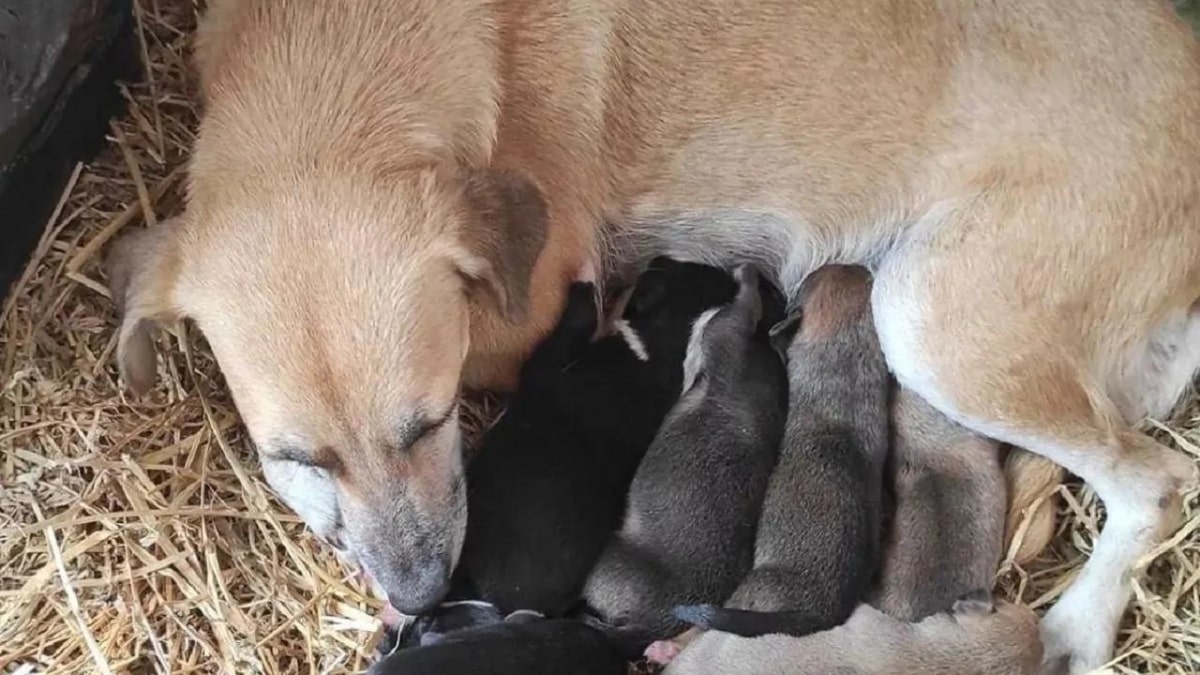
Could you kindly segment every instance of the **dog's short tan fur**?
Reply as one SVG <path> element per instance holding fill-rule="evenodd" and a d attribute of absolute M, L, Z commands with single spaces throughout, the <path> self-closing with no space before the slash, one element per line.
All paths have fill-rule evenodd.
<path fill-rule="evenodd" d="M 965 427 L 1056 461 L 1089 482 L 1108 506 L 1109 520 L 1088 565 L 1044 621 L 1048 655 L 1078 673 L 1106 661 L 1129 591 L 1127 571 L 1176 520 L 1179 488 L 1194 477 L 1191 463 L 1130 430 L 1132 421 L 1170 406 L 1200 364 L 1200 57 L 1195 40 L 1165 1 L 1017 0 L 1010 2 L 831 0 L 590 0 L 213 0 L 196 49 L 206 107 L 191 167 L 186 214 L 118 246 L 113 284 L 124 310 L 118 356 L 130 384 L 147 387 L 154 373 L 146 323 L 191 316 L 208 337 L 275 487 L 325 536 L 341 538 L 412 607 L 432 600 L 462 536 L 457 438 L 452 403 L 458 387 L 509 383 L 520 359 L 556 318 L 567 279 L 624 270 L 653 253 L 768 266 L 790 292 L 820 262 L 862 262 L 875 268 L 874 314 L 889 365 L 902 382 Z M 294 462 L 315 457 L 326 466 L 309 469 Z"/>
<path fill-rule="evenodd" d="M 942 612 L 917 623 L 905 623 L 868 606 L 860 606 L 843 626 L 799 638 L 775 635 L 749 639 L 710 630 L 698 636 L 670 663 L 665 675 L 960 675 L 1031 675 L 1037 671 L 1042 652 L 1038 637 L 1036 616 L 1026 607 L 1003 604 L 992 613 L 983 602 L 959 602 L 953 614 Z"/>
<path fill-rule="evenodd" d="M 950 421 L 911 390 L 899 389 L 892 398 L 893 438 L 890 477 L 895 497 L 895 514 L 887 534 L 880 584 L 872 603 L 883 612 L 904 621 L 916 621 L 935 613 L 948 611 L 957 599 L 978 589 L 991 588 L 1002 554 L 1006 497 L 998 444 Z"/>

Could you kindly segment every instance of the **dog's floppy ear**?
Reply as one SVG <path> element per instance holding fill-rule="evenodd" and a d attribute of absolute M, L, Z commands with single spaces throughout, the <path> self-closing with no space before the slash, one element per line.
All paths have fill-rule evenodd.
<path fill-rule="evenodd" d="M 460 236 L 460 251 L 456 263 L 461 274 L 465 277 L 472 292 L 480 291 L 502 316 L 511 321 L 522 319 L 528 310 L 530 284 L 533 268 L 545 244 L 547 228 L 547 207 L 541 191 L 527 176 L 514 171 L 492 170 L 471 170 L 465 174 L 464 193 L 468 215 L 464 230 Z"/>
<path fill-rule="evenodd" d="M 177 269 L 176 220 L 167 220 L 154 227 L 126 234 L 112 244 L 106 259 L 109 285 L 119 316 L 118 341 L 116 356 L 121 377 L 134 393 L 141 394 L 149 390 L 156 380 L 156 357 L 151 332 L 155 324 L 180 318 L 173 301 Z"/>

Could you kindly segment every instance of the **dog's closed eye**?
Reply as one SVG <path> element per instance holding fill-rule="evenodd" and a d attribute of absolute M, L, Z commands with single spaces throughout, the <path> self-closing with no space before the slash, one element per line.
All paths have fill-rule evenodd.
<path fill-rule="evenodd" d="M 322 470 L 332 473 L 341 470 L 341 462 L 336 452 L 331 448 L 324 446 L 313 452 L 307 452 L 296 446 L 283 446 L 266 453 L 264 457 L 271 460 L 292 462 L 299 465 Z"/>
<path fill-rule="evenodd" d="M 436 432 L 452 420 L 457 409 L 457 403 L 453 403 L 442 413 L 435 416 L 419 415 L 402 425 L 398 441 L 398 447 L 407 449 Z"/>

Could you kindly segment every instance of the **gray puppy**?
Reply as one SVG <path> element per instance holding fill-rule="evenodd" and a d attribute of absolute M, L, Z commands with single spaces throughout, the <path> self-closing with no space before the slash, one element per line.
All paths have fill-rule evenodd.
<path fill-rule="evenodd" d="M 978 435 L 948 419 L 911 390 L 899 389 L 893 403 L 893 446 L 890 471 L 895 499 L 895 513 L 885 545 L 881 583 L 873 605 L 901 621 L 917 621 L 935 613 L 948 611 L 959 597 L 975 589 L 991 588 L 1002 555 L 1007 491 L 997 442 Z"/>
<path fill-rule="evenodd" d="M 778 633 L 801 635 L 831 628 L 844 622 L 870 589 L 878 568 L 883 471 L 888 451 L 889 376 L 877 338 L 870 309 L 870 276 L 864 268 L 829 264 L 810 275 L 801 286 L 798 299 L 800 306 L 799 329 L 792 340 L 786 335 L 796 318 L 783 322 L 775 331 L 787 347 L 790 400 L 786 432 L 762 511 L 756 539 L 755 565 L 724 608 L 711 605 L 679 606 L 675 615 L 699 627 L 750 636 Z"/>
<path fill-rule="evenodd" d="M 741 267 L 734 271 L 740 290 L 732 303 L 702 315 L 695 323 L 685 359 L 683 394 L 667 417 L 638 468 L 630 490 L 625 520 L 590 575 L 583 591 L 591 612 L 621 633 L 649 640 L 676 635 L 689 627 L 672 615 L 672 609 L 680 603 L 723 602 L 753 564 L 756 523 L 783 433 L 786 416 L 787 379 L 784 365 L 761 321 L 767 303 L 766 314 L 782 315 L 782 302 L 750 267 Z"/>

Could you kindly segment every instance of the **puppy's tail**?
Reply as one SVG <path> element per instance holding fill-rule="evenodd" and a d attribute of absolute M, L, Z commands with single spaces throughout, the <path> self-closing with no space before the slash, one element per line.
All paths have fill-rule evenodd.
<path fill-rule="evenodd" d="M 672 613 L 680 620 L 703 629 L 721 631 L 745 637 L 755 637 L 773 634 L 781 634 L 795 636 L 802 636 L 834 627 L 829 620 L 817 617 L 806 611 L 789 611 L 767 612 L 725 608 L 709 604 L 677 606 Z"/>
<path fill-rule="evenodd" d="M 1005 531 L 1005 548 L 1010 558 L 1018 564 L 1024 564 L 1036 558 L 1054 537 L 1056 506 L 1055 494 L 1064 477 L 1063 469 L 1050 461 L 1020 448 L 1012 448 L 1007 458 L 1004 469 L 1010 498 Z"/>

